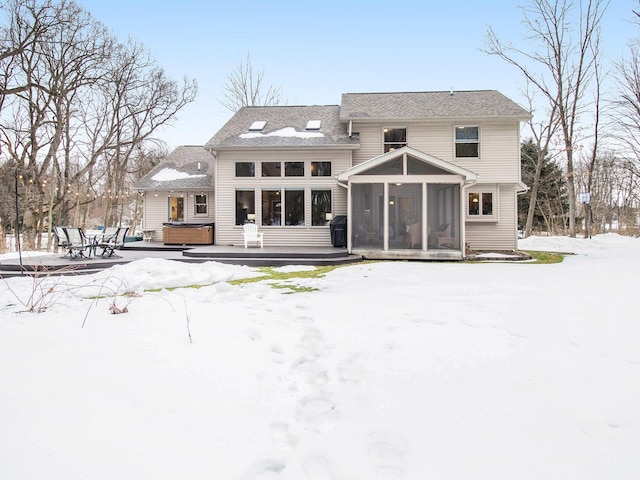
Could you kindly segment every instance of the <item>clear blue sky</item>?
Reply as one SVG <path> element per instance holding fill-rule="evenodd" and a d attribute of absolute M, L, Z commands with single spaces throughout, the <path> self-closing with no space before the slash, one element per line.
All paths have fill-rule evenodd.
<path fill-rule="evenodd" d="M 322 0 L 313 2 L 301 0 L 239 1 L 183 0 L 177 3 L 153 0 L 76 0 L 124 41 L 128 36 L 145 45 L 173 78 L 189 77 L 198 80 L 199 92 L 196 101 L 184 109 L 173 127 L 158 134 L 171 147 L 203 144 L 233 115 L 220 104 L 228 75 L 250 54 L 254 70 L 264 70 L 265 84 L 280 86 L 288 104 L 339 104 L 343 92 L 415 91 L 497 89 L 521 104 L 523 80 L 516 70 L 497 58 L 482 53 L 487 28 L 490 24 L 501 39 L 521 43 L 525 35 L 519 1 L 439 0 L 407 0 L 403 2 Z M 612 0 L 603 25 L 603 47 L 608 58 L 614 59 L 626 52 L 626 43 L 634 37 L 640 37 L 640 27 L 630 23 L 632 9 L 639 7 L 637 0 Z"/>

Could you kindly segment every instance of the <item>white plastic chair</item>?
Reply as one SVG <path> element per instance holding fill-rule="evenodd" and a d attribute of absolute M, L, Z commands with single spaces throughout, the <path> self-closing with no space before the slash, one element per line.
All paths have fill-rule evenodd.
<path fill-rule="evenodd" d="M 256 224 L 252 223 L 247 223 L 243 225 L 244 229 L 244 247 L 247 248 L 249 242 L 254 242 L 259 243 L 261 248 L 263 248 L 263 233 L 258 232 L 258 228 Z"/>

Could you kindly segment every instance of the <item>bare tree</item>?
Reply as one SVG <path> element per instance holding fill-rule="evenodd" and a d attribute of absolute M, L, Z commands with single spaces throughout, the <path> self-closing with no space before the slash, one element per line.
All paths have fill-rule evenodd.
<path fill-rule="evenodd" d="M 225 92 L 224 97 L 221 103 L 224 107 L 232 112 L 236 112 L 241 108 L 247 106 L 271 106 L 280 105 L 282 102 L 281 87 L 272 85 L 264 86 L 264 69 L 258 72 L 254 72 L 249 53 L 247 55 L 246 60 L 241 62 L 239 66 L 228 76 L 227 81 L 223 86 Z"/>
<path fill-rule="evenodd" d="M 104 221 L 114 223 L 122 221 L 123 204 L 128 203 L 129 161 L 146 148 L 145 143 L 155 144 L 154 134 L 163 126 L 169 124 L 184 106 L 195 99 L 197 88 L 195 81 L 187 79 L 180 83 L 170 79 L 144 47 L 132 43 L 122 44 L 108 32 L 107 28 L 71 0 L 10 0 L 10 14 L 1 28 L 0 89 L 0 154 L 22 173 L 20 198 L 27 243 L 38 243 L 46 215 L 51 226 L 55 209 L 58 223 L 81 223 L 87 218 L 88 210 L 102 189 L 108 203 Z"/>
<path fill-rule="evenodd" d="M 535 115 L 529 121 L 529 126 L 532 136 L 532 142 L 535 148 L 523 148 L 521 151 L 523 158 L 533 166 L 534 172 L 530 189 L 529 202 L 527 209 L 527 213 L 526 222 L 524 228 L 524 236 L 528 238 L 532 233 L 535 213 L 538 201 L 538 193 L 540 186 L 542 171 L 546 161 L 547 161 L 551 143 L 557 131 L 559 125 L 558 120 L 558 111 L 555 105 L 550 105 L 544 120 L 537 123 L 534 121 Z M 534 112 L 535 94 L 531 89 L 528 89 L 526 94 L 529 105 L 529 111 Z"/>
<path fill-rule="evenodd" d="M 523 10 L 525 26 L 528 32 L 527 44 L 532 46 L 530 51 L 516 47 L 509 43 L 503 43 L 492 29 L 488 30 L 486 52 L 497 56 L 518 69 L 530 83 L 542 93 L 551 110 L 557 110 L 561 135 L 562 153 L 565 157 L 569 199 L 569 235 L 576 236 L 576 192 L 574 174 L 574 155 L 581 142 L 578 137 L 578 127 L 588 105 L 585 95 L 591 85 L 599 53 L 599 26 L 609 2 L 604 0 L 579 0 L 577 6 L 570 0 L 530 0 Z"/>

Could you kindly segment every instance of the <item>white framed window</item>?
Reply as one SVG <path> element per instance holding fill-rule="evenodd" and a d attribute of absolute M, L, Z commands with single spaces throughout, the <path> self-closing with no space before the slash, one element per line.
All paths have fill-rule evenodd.
<path fill-rule="evenodd" d="M 331 177 L 332 165 L 330 161 L 312 161 L 310 165 L 311 176 L 326 176 Z"/>
<path fill-rule="evenodd" d="M 401 148 L 407 146 L 407 128 L 392 127 L 388 127 L 383 129 L 383 153 L 387 153 L 387 152 Z"/>
<path fill-rule="evenodd" d="M 235 219 L 236 217 L 235 225 L 242 225 L 247 222 L 256 223 L 255 196 L 256 198 L 255 190 L 251 189 L 239 189 L 235 191 Z"/>
<path fill-rule="evenodd" d="M 282 193 L 280 189 L 277 189 L 262 189 L 261 194 L 261 226 L 282 226 Z"/>
<path fill-rule="evenodd" d="M 479 126 L 455 126 L 455 158 L 479 158 L 480 151 L 479 148 Z"/>
<path fill-rule="evenodd" d="M 476 186 L 467 192 L 466 203 L 466 220 L 479 221 L 497 221 L 498 217 L 498 189 L 493 185 L 488 185 L 484 186 Z"/>
<path fill-rule="evenodd" d="M 311 222 L 312 226 L 326 226 L 332 217 L 332 191 L 329 189 L 311 189 Z"/>
<path fill-rule="evenodd" d="M 235 173 L 236 177 L 255 177 L 255 162 L 235 162 Z"/>
<path fill-rule="evenodd" d="M 304 189 L 286 189 L 285 192 L 285 212 L 284 210 L 285 225 L 290 226 L 305 226 L 305 200 Z"/>
<path fill-rule="evenodd" d="M 207 194 L 202 193 L 200 194 L 194 194 L 194 215 L 207 215 L 208 209 L 208 198 Z"/>

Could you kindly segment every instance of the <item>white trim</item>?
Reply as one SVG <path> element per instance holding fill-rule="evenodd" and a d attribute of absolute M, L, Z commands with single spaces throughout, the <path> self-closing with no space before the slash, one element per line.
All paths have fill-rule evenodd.
<path fill-rule="evenodd" d="M 481 143 L 482 129 L 480 125 L 476 124 L 453 124 L 453 138 L 454 144 L 453 155 L 454 159 L 461 161 L 470 160 L 480 160 L 482 155 L 481 147 Z M 474 127 L 478 129 L 478 133 L 477 146 L 478 144 L 477 153 L 478 153 L 476 157 L 458 157 L 456 153 L 456 146 L 458 143 L 463 144 L 469 143 L 470 144 L 476 142 L 468 141 L 462 141 L 458 142 L 456 135 L 457 129 L 470 128 Z"/>
<path fill-rule="evenodd" d="M 410 155 L 429 164 L 433 165 L 454 175 L 461 175 L 465 182 L 474 181 L 479 177 L 476 173 L 464 168 L 415 149 L 411 147 L 404 147 L 400 149 L 391 151 L 368 160 L 338 174 L 336 177 L 339 182 L 346 183 L 350 181 L 350 177 L 404 155 Z M 380 174 L 381 179 L 387 177 Z M 414 177 L 410 175 L 403 175 L 407 177 Z"/>

